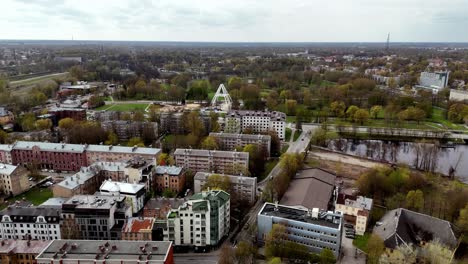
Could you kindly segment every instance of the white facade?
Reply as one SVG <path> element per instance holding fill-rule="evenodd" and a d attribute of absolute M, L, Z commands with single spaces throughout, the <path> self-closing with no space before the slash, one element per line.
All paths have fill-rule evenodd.
<path fill-rule="evenodd" d="M 110 180 L 106 180 L 101 186 L 99 190 L 102 195 L 120 196 L 124 196 L 126 199 L 126 203 L 131 206 L 133 214 L 138 213 L 144 206 L 145 197 L 145 193 L 146 193 L 144 184 L 135 184 L 119 182 L 115 182 Z"/>
<path fill-rule="evenodd" d="M 0 239 L 27 239 L 29 238 L 35 240 L 48 240 L 61 239 L 60 224 L 60 216 L 55 209 L 44 208 L 40 210 L 33 208 L 15 208 L 11 209 L 6 209 L 1 217 L 0 228 Z M 39 211 L 43 211 L 44 215 L 35 215 L 34 213 L 39 213 Z M 11 214 L 9 214 L 8 210 L 12 210 Z M 51 215 L 52 212 L 55 215 Z"/>
<path fill-rule="evenodd" d="M 238 176 L 228 175 L 221 175 L 226 176 L 230 179 L 231 183 L 231 188 L 237 199 L 245 200 L 252 204 L 256 201 L 257 178 L 255 177 Z M 207 180 L 213 173 L 197 172 L 194 177 L 194 192 L 197 193 L 202 191 L 205 184 Z"/>
<path fill-rule="evenodd" d="M 226 116 L 225 125 L 226 123 L 225 132 L 232 133 L 239 133 L 249 128 L 258 133 L 263 133 L 272 130 L 276 131 L 277 135 L 281 140 L 285 140 L 286 119 L 286 115 L 280 112 L 246 111 L 233 111 L 228 113 Z"/>
<path fill-rule="evenodd" d="M 420 79 L 420 86 L 427 88 L 433 89 L 433 90 L 437 91 L 446 87 L 447 87 L 449 78 L 449 72 L 433 72 L 435 73 L 429 72 L 421 72 Z"/>

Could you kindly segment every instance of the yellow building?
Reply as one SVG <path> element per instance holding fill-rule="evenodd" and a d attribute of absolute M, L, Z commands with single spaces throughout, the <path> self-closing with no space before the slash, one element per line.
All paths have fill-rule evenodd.
<path fill-rule="evenodd" d="M 355 226 L 355 230 L 357 235 L 362 235 L 365 233 L 369 219 L 370 212 L 372 207 L 373 200 L 362 196 L 353 196 L 340 193 L 338 196 L 335 206 L 335 210 L 343 213 L 345 217 L 346 222 L 352 222 Z"/>
<path fill-rule="evenodd" d="M 34 240 L 2 240 L 0 246 L 0 263 L 5 264 L 32 264 L 36 263 L 35 257 L 41 252 L 49 245 L 50 241 Z"/>

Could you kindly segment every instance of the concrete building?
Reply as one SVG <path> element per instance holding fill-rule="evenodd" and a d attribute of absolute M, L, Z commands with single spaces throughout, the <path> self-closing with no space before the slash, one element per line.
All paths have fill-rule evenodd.
<path fill-rule="evenodd" d="M 468 102 L 468 91 L 452 89 L 451 88 L 450 93 L 449 100 L 451 101 Z"/>
<path fill-rule="evenodd" d="M 47 240 L 60 239 L 61 235 L 60 222 L 61 224 L 60 209 L 35 207 L 20 207 L 10 206 L 0 212 L 0 239 L 28 239 Z"/>
<path fill-rule="evenodd" d="M 103 241 L 81 240 L 54 240 L 36 257 L 37 264 L 67 264 L 90 263 L 125 264 L 136 263 L 163 264 L 174 264 L 172 242 L 154 241 Z"/>
<path fill-rule="evenodd" d="M 62 215 L 63 223 L 61 227 L 62 229 L 63 238 L 69 239 L 102 240 L 117 240 L 121 238 L 121 231 L 126 219 L 132 216 L 132 212 L 131 207 L 126 205 L 124 196 L 116 196 L 112 197 L 104 195 L 75 195 L 62 205 Z"/>
<path fill-rule="evenodd" d="M 245 152 L 227 151 L 204 150 L 200 149 L 177 149 L 174 153 L 176 165 L 189 169 L 194 172 L 210 172 L 232 174 L 238 174 L 248 172 L 249 153 Z"/>
<path fill-rule="evenodd" d="M 407 245 L 411 244 L 418 247 L 427 242 L 437 239 L 442 244 L 452 249 L 456 247 L 458 242 L 451 222 L 402 208 L 398 208 L 387 212 L 376 225 L 373 230 L 373 233 L 381 237 L 384 241 L 385 246 L 388 248 L 394 249 L 402 245 Z"/>
<path fill-rule="evenodd" d="M 280 139 L 285 140 L 286 119 L 286 114 L 281 112 L 271 111 L 231 111 L 226 115 L 225 120 L 225 133 L 240 133 L 248 128 L 252 129 L 255 133 L 262 133 L 267 132 L 271 130 L 275 131 Z"/>
<path fill-rule="evenodd" d="M 95 145 L 66 144 L 62 143 L 33 142 L 22 141 L 18 141 L 11 145 L 0 145 L 0 161 L 5 163 L 8 162 L 15 165 L 19 164 L 23 165 L 32 164 L 38 165 L 40 169 L 48 169 L 64 171 L 78 171 L 81 167 L 85 167 L 97 162 L 127 161 L 137 158 L 149 160 L 156 160 L 160 153 L 160 149 L 152 148 L 115 146 Z"/>
<path fill-rule="evenodd" d="M 236 147 L 244 147 L 249 144 L 253 144 L 260 148 L 261 148 L 265 151 L 267 156 L 270 156 L 271 144 L 271 135 L 256 135 L 246 134 L 224 133 L 213 133 L 213 132 L 208 135 L 215 138 L 221 150 L 225 150 L 230 151 L 235 150 Z"/>
<path fill-rule="evenodd" d="M 145 136 L 149 137 L 150 136 L 156 139 L 158 134 L 158 126 L 156 122 L 139 122 L 133 121 L 115 120 L 113 121 L 107 121 L 101 122 L 101 126 L 104 130 L 115 133 L 121 141 L 127 140 L 133 137 L 141 137 Z"/>
<path fill-rule="evenodd" d="M 231 200 L 242 200 L 247 201 L 252 204 L 256 201 L 257 179 L 256 177 L 235 176 L 231 175 L 221 175 L 226 176 L 230 179 L 232 192 L 230 192 Z M 201 172 L 197 172 L 194 177 L 194 192 L 197 193 L 203 191 L 203 187 L 208 179 L 214 173 Z"/>
<path fill-rule="evenodd" d="M 373 199 L 368 198 L 361 196 L 353 196 L 340 193 L 338 196 L 335 206 L 335 211 L 340 212 L 344 214 L 344 218 L 346 222 L 350 222 L 354 224 L 355 228 L 356 234 L 360 235 L 364 235 L 368 223 L 370 219 L 370 213 L 372 209 Z"/>
<path fill-rule="evenodd" d="M 131 183 L 117 182 L 109 180 L 105 180 L 102 184 L 99 189 L 100 195 L 106 195 L 119 197 L 122 196 L 126 198 L 126 202 L 132 209 L 132 213 L 135 214 L 139 212 L 144 206 L 145 202 L 145 196 L 146 192 L 144 184 Z"/>
<path fill-rule="evenodd" d="M 419 85 L 415 87 L 420 88 L 429 89 L 433 91 L 433 93 L 437 93 L 439 90 L 443 89 L 448 86 L 449 76 L 450 72 L 446 71 L 448 72 L 421 72 L 420 76 Z"/>
<path fill-rule="evenodd" d="M 326 211 L 334 205 L 335 183 L 336 176 L 333 174 L 321 169 L 313 168 L 305 169 L 299 172 L 292 180 L 289 185 L 288 189 L 281 199 L 280 204 L 287 206 L 292 206 L 307 210 L 307 209 L 318 208 Z"/>
<path fill-rule="evenodd" d="M 159 197 L 157 198 L 151 198 L 145 205 L 143 212 L 143 217 L 150 217 L 154 218 L 158 220 L 166 220 L 169 211 L 173 209 L 177 209 L 188 200 L 184 198 L 169 198 Z"/>
<path fill-rule="evenodd" d="M 50 241 L 40 240 L 15 240 L 12 239 L 8 240 L 2 240 L 0 243 L 0 263 L 5 264 L 35 264 L 37 255 L 45 249 L 50 243 Z"/>
<path fill-rule="evenodd" d="M 167 218 L 167 225 L 164 231 L 164 241 L 173 241 L 174 245 L 183 246 L 209 247 L 218 245 L 221 239 L 228 234 L 230 226 L 230 198 L 229 194 L 223 191 L 217 190 L 218 191 L 203 192 L 194 195 L 186 202 L 177 209 L 174 209 L 169 212 Z"/>
<path fill-rule="evenodd" d="M 6 164 L 0 164 L 0 192 L 8 196 L 15 196 L 20 194 L 30 189 L 28 178 L 30 172 L 22 166 L 18 166 Z"/>
<path fill-rule="evenodd" d="M 152 236 L 153 226 L 155 222 L 154 218 L 133 217 L 127 219 L 122 229 L 122 240 L 146 241 L 151 241 L 153 240 Z"/>
<path fill-rule="evenodd" d="M 258 236 L 258 242 L 263 243 L 267 235 L 275 224 L 280 224 L 285 226 L 288 240 L 306 246 L 313 253 L 319 253 L 324 249 L 330 249 L 337 258 L 340 254 L 343 215 L 337 213 L 321 211 L 317 208 L 311 210 L 307 210 L 281 205 L 277 205 L 269 203 L 265 203 L 257 216 Z"/>
<path fill-rule="evenodd" d="M 73 175 L 66 178 L 62 181 L 54 185 L 52 189 L 54 197 L 70 198 L 76 195 L 83 194 L 94 194 L 105 179 L 104 175 L 101 170 L 101 169 L 95 166 L 91 166 L 87 167 L 82 167 L 79 172 Z"/>
<path fill-rule="evenodd" d="M 172 166 L 157 166 L 155 171 L 153 183 L 153 188 L 158 192 L 163 192 L 166 188 L 176 193 L 180 193 L 184 190 L 185 186 L 185 172 L 182 167 Z"/>

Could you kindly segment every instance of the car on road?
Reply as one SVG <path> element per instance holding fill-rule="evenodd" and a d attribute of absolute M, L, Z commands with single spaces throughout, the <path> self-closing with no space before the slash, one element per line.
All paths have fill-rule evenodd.
<path fill-rule="evenodd" d="M 28 181 L 29 179 L 29 181 L 33 181 L 33 177 L 29 177 Z"/>

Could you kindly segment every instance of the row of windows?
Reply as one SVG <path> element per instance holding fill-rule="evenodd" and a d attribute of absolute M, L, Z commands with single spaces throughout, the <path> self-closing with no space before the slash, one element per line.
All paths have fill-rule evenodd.
<path fill-rule="evenodd" d="M 321 231 L 316 230 L 314 229 L 310 229 L 302 227 L 295 226 L 291 225 L 286 225 L 286 227 L 291 228 L 297 229 L 299 230 L 303 230 L 314 233 L 326 235 L 334 237 L 337 237 L 337 234 L 332 233 L 328 233 Z"/>

